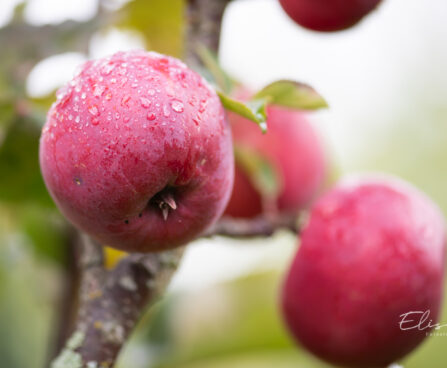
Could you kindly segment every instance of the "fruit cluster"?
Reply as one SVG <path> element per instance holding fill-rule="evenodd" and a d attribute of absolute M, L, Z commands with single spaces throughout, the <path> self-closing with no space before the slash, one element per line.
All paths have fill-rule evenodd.
<path fill-rule="evenodd" d="M 49 111 L 40 142 L 40 163 L 43 176 L 50 193 L 64 215 L 75 225 L 103 244 L 129 252 L 153 252 L 181 246 L 196 238 L 223 215 L 248 219 L 260 216 L 293 215 L 310 208 L 309 220 L 301 231 L 298 251 L 287 274 L 282 294 L 282 309 L 285 321 L 292 335 L 312 353 L 333 364 L 349 367 L 385 367 L 406 355 L 420 343 L 439 318 L 443 287 L 446 241 L 444 219 L 438 208 L 421 192 L 399 179 L 381 176 L 365 176 L 342 181 L 312 204 L 324 188 L 328 165 L 323 147 L 305 112 L 274 105 L 267 106 L 268 133 L 264 135 L 253 123 L 233 112 L 226 114 L 217 94 L 203 78 L 176 59 L 151 52 L 135 51 L 115 54 L 111 57 L 85 63 L 75 78 L 57 93 L 57 100 Z M 279 0 L 287 13 L 301 25 L 315 30 L 328 31 L 343 29 L 353 25 L 378 4 L 379 0 Z M 277 196 L 266 198 L 237 153 L 242 152 L 265 162 L 275 173 L 279 183 Z M 407 318 L 409 313 L 422 313 L 426 318 L 419 323 Z M 249 99 L 251 94 L 245 91 L 240 96 L 235 97 Z M 233 158 L 233 142 L 237 159 Z"/>

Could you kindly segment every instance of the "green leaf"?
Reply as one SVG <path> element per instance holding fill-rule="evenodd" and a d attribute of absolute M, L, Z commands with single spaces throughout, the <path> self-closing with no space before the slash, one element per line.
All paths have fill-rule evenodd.
<path fill-rule="evenodd" d="M 137 30 L 143 35 L 147 43 L 147 48 L 165 54 L 180 57 L 183 51 L 184 29 L 184 20 L 185 6 L 186 2 L 182 0 L 134 0 L 127 3 L 120 12 L 119 17 L 119 21 L 113 25 L 120 27 Z"/>
<path fill-rule="evenodd" d="M 196 48 L 197 55 L 199 56 L 202 62 L 209 72 L 212 78 L 215 83 L 221 90 L 227 94 L 230 94 L 234 87 L 235 82 L 223 69 L 220 65 L 218 61 L 217 56 L 210 50 L 206 46 L 199 44 Z"/>
<path fill-rule="evenodd" d="M 55 207 L 49 196 L 43 181 L 40 171 L 38 156 L 38 152 L 40 129 L 37 124 L 31 119 L 19 118 L 10 126 L 4 139 L 0 146 L 0 175 L 2 179 L 0 182 L 0 201 L 20 203 L 30 202 L 48 207 Z"/>
<path fill-rule="evenodd" d="M 286 80 L 279 80 L 268 85 L 258 92 L 253 98 L 253 100 L 266 99 L 268 103 L 296 109 L 314 110 L 328 107 L 327 103 L 322 96 L 317 93 L 313 88 L 308 85 L 299 82 Z"/>
<path fill-rule="evenodd" d="M 264 199 L 276 199 L 280 192 L 281 188 L 281 181 L 280 176 L 273 164 L 266 158 L 259 154 L 259 153 L 248 147 L 240 145 L 235 145 L 234 149 L 235 153 L 235 160 L 249 177 L 253 185 Z"/>
<path fill-rule="evenodd" d="M 224 108 L 240 115 L 258 124 L 264 134 L 267 130 L 267 126 L 266 105 L 266 100 L 258 99 L 260 100 L 253 100 L 247 103 L 244 103 L 237 100 L 233 99 L 220 91 L 216 91 L 219 97 Z"/>

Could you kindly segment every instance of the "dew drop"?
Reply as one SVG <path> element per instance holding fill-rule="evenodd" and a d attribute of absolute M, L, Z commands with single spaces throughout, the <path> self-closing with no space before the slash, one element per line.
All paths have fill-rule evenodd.
<path fill-rule="evenodd" d="M 95 126 L 99 125 L 99 119 L 95 118 L 93 118 L 91 122 L 93 126 Z"/>
<path fill-rule="evenodd" d="M 63 87 L 57 91 L 56 95 L 57 99 L 59 102 L 60 106 L 65 106 L 70 99 L 72 94 L 72 89 L 68 87 Z"/>
<path fill-rule="evenodd" d="M 105 90 L 105 85 L 95 84 L 93 88 L 93 95 L 96 97 L 101 97 Z"/>
<path fill-rule="evenodd" d="M 81 96 L 81 99 L 86 99 L 86 94 L 84 91 Z"/>
<path fill-rule="evenodd" d="M 112 99 L 112 95 L 111 92 L 109 92 L 105 95 L 105 99 L 107 100 L 111 100 Z"/>
<path fill-rule="evenodd" d="M 80 116 L 79 115 L 75 117 L 75 122 L 78 123 L 80 122 Z"/>
<path fill-rule="evenodd" d="M 155 95 L 155 90 L 151 89 L 149 89 L 148 92 L 149 95 L 151 96 Z"/>
<path fill-rule="evenodd" d="M 170 111 L 169 107 L 166 105 L 164 105 L 163 108 L 163 113 L 165 117 L 169 117 L 171 112 Z"/>
<path fill-rule="evenodd" d="M 130 120 L 131 119 L 127 116 L 126 115 L 123 119 L 124 123 L 128 123 Z"/>
<path fill-rule="evenodd" d="M 151 101 L 148 99 L 144 97 L 141 97 L 140 99 L 141 105 L 142 107 L 147 108 L 151 105 Z"/>
<path fill-rule="evenodd" d="M 156 115 L 154 113 L 150 112 L 147 114 L 147 119 L 150 121 L 152 121 L 156 119 Z"/>
<path fill-rule="evenodd" d="M 118 120 L 120 119 L 120 115 L 117 111 L 117 113 L 115 113 L 115 119 Z"/>
<path fill-rule="evenodd" d="M 68 118 L 70 121 L 73 120 L 73 115 L 70 114 L 68 117 Z"/>
<path fill-rule="evenodd" d="M 88 109 L 89 113 L 93 115 L 93 116 L 97 116 L 99 112 L 97 107 L 94 105 L 90 106 Z"/>
<path fill-rule="evenodd" d="M 121 105 L 127 107 L 129 106 L 129 102 L 131 98 L 131 96 L 130 95 L 127 95 L 123 96 L 123 97 L 121 101 Z"/>
<path fill-rule="evenodd" d="M 174 100 L 171 102 L 171 106 L 174 111 L 178 113 L 182 113 L 184 111 L 184 107 L 183 103 L 177 100 Z"/>
<path fill-rule="evenodd" d="M 112 72 L 115 67 L 115 65 L 111 63 L 106 64 L 102 69 L 101 72 L 103 75 L 108 75 Z"/>

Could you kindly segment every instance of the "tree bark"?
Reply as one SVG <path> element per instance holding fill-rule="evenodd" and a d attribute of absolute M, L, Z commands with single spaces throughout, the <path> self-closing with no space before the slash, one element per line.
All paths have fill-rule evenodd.
<path fill-rule="evenodd" d="M 149 254 L 130 254 L 117 264 L 112 270 L 108 270 L 104 267 L 102 247 L 83 234 L 79 244 L 82 250 L 79 265 L 81 269 L 82 277 L 80 292 L 80 309 L 77 317 L 75 329 L 65 347 L 57 358 L 53 361 L 52 368 L 108 368 L 113 367 L 121 349 L 135 325 L 148 307 L 163 293 L 180 260 L 182 252 L 181 248 L 169 252 Z"/>
<path fill-rule="evenodd" d="M 228 4 L 231 0 L 189 0 L 187 10 L 186 50 L 185 58 L 190 66 L 197 70 L 201 68 L 202 64 L 200 59 L 196 52 L 198 45 L 203 45 L 217 54 L 219 49 L 220 36 L 223 17 L 225 9 Z"/>

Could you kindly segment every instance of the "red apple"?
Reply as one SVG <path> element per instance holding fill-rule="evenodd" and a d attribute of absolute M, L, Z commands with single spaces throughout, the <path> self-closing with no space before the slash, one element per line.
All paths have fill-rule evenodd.
<path fill-rule="evenodd" d="M 125 53 L 118 53 L 108 58 L 87 62 L 76 77 L 58 92 L 58 99 L 49 112 L 40 143 L 40 161 L 42 173 L 50 193 L 64 215 L 77 226 L 102 243 L 127 251 L 145 252 L 156 251 L 179 246 L 195 238 L 221 215 L 228 201 L 233 181 L 233 155 L 230 129 L 225 117 L 223 108 L 216 94 L 199 75 L 186 67 L 181 61 L 154 53 L 136 51 Z"/>
<path fill-rule="evenodd" d="M 286 323 L 292 333 L 301 344 L 318 357 L 338 366 L 353 367 L 385 367 L 406 355 L 422 342 L 431 328 L 429 322 L 435 323 L 439 317 L 443 290 L 446 236 L 443 216 L 434 203 L 422 193 L 404 182 L 392 178 L 364 177 L 342 183 L 318 200 L 311 212 L 310 221 L 301 234 L 301 245 L 287 276 L 282 296 L 283 310 Z M 428 313 L 427 319 L 418 325 L 423 318 L 423 313 Z"/>
<path fill-rule="evenodd" d="M 228 114 L 232 128 L 234 143 L 239 146 L 248 148 L 268 161 L 279 175 L 281 190 L 277 202 L 278 209 L 282 212 L 296 212 L 309 204 L 321 187 L 325 176 L 326 167 L 324 151 L 318 136 L 308 120 L 304 112 L 282 108 L 270 105 L 267 109 L 268 123 L 268 132 L 264 135 L 254 123 L 233 113 Z M 252 184 L 247 174 L 241 166 L 236 163 L 235 180 L 232 196 L 225 212 L 227 216 L 250 218 L 262 213 L 263 209 L 261 196 Z"/>
<path fill-rule="evenodd" d="M 327 32 L 342 30 L 351 27 L 357 23 L 377 6 L 381 0 L 280 0 L 280 3 L 286 12 L 295 22 L 304 27 L 313 30 Z"/>

